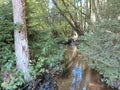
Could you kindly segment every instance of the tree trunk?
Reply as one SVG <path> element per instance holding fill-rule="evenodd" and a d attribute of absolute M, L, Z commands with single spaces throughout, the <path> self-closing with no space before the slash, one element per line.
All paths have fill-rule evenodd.
<path fill-rule="evenodd" d="M 98 21 L 98 16 L 96 4 L 95 0 L 91 0 L 91 6 L 93 13 L 92 12 L 93 16 L 93 20 L 94 22 Z"/>
<path fill-rule="evenodd" d="M 14 38 L 15 48 L 16 62 L 17 68 L 21 70 L 22 73 L 23 71 L 24 76 L 24 80 L 27 81 L 29 81 L 29 72 L 28 65 L 29 61 L 28 63 L 29 57 L 29 51 L 28 46 L 27 31 L 26 27 L 25 12 L 25 0 L 12 0 L 13 8 L 13 15 L 14 23 L 18 25 L 18 26 L 14 31 Z"/>

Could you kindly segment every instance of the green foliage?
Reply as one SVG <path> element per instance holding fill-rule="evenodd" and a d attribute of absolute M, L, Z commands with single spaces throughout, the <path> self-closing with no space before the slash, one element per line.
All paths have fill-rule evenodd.
<path fill-rule="evenodd" d="M 41 74 L 45 72 L 48 72 L 48 68 L 52 68 L 56 70 L 60 70 L 60 68 L 58 65 L 61 61 L 62 60 L 62 56 L 64 52 L 61 46 L 61 49 L 57 44 L 57 40 L 58 42 L 59 38 L 55 36 L 56 32 L 53 28 L 54 26 L 49 25 L 48 21 L 50 20 L 47 18 L 49 14 L 47 10 L 45 2 L 41 1 L 36 2 L 38 1 L 33 2 L 28 0 L 29 3 L 27 3 L 27 18 L 28 36 L 29 40 L 30 56 L 30 64 L 29 62 L 30 68 L 30 72 L 33 77 L 30 78 L 35 78 L 36 76 Z M 1 73 L 4 73 L 0 75 L 1 81 L 1 87 L 5 89 L 9 89 L 12 90 L 21 85 L 24 83 L 23 78 L 22 79 L 23 75 L 21 74 L 18 73 L 20 73 L 16 68 L 15 58 L 14 53 L 13 34 L 14 27 L 12 19 L 12 8 L 11 3 L 2 3 L 0 7 L 1 7 L 0 14 L 0 37 L 0 44 L 1 48 L 0 53 L 0 60 L 1 62 L 0 67 L 2 67 L 1 69 Z M 58 33 L 61 32 L 60 34 L 64 32 L 60 31 L 64 28 L 61 27 L 66 26 L 66 24 L 61 26 L 55 22 L 56 23 L 54 23 L 56 27 L 54 29 L 56 28 L 57 30 L 59 29 Z M 5 79 L 2 79 L 6 76 L 4 75 L 8 75 L 9 76 Z M 65 35 L 63 34 L 59 37 L 63 36 L 63 39 Z M 17 27 L 19 28 L 20 25 L 18 23 Z M 39 4 L 41 5 L 39 8 Z M 35 3 L 35 5 L 32 4 Z M 43 2 L 42 4 L 40 3 Z M 38 7 L 35 6 L 37 5 Z M 4 9 L 3 7 L 4 5 Z M 19 76 L 17 75 L 19 74 Z M 5 11 L 7 12 L 4 12 Z M 57 25 L 59 26 L 56 26 Z"/>
<path fill-rule="evenodd" d="M 96 29 L 97 30 L 93 32 L 91 31 L 85 33 L 83 37 L 82 35 L 79 39 L 83 41 L 83 42 L 80 43 L 79 48 L 79 52 L 83 54 L 84 56 L 84 58 L 88 63 L 90 67 L 98 71 L 100 71 L 98 72 L 104 76 L 103 82 L 104 81 L 108 84 L 115 87 L 115 83 L 114 82 L 117 77 L 118 83 L 120 80 L 120 32 L 119 28 L 120 22 L 118 18 L 119 14 L 116 12 L 120 11 L 115 8 L 119 5 L 118 0 L 115 0 L 115 2 L 111 1 L 110 0 L 107 4 L 106 2 L 105 5 L 111 5 L 103 8 L 100 12 L 101 17 L 101 21 L 95 24 Z M 111 12 L 115 12 L 113 13 L 111 13 L 110 17 L 109 14 Z M 108 12 L 109 12 L 109 13 L 105 13 Z M 106 8 L 108 9 L 105 9 Z"/>
<path fill-rule="evenodd" d="M 75 1 L 67 0 L 55 0 L 60 10 L 54 5 L 51 9 L 48 6 L 48 1 L 50 0 L 26 0 L 27 4 L 26 5 L 26 9 L 28 34 L 30 57 L 30 62 L 29 64 L 30 68 L 30 72 L 32 76 L 31 78 L 34 78 L 39 75 L 46 72 L 49 72 L 49 69 L 60 70 L 61 70 L 61 68 L 60 64 L 63 57 L 64 52 L 63 47 L 58 45 L 57 42 L 63 40 L 65 40 L 72 35 L 72 29 L 77 30 L 80 32 L 84 29 L 84 27 L 89 29 L 90 25 L 89 27 L 90 20 L 87 21 L 87 14 L 86 16 L 87 11 L 86 8 L 79 5 L 81 1 L 82 0 L 73 0 Z M 100 3 L 97 8 L 99 15 L 100 21 L 94 23 L 96 30 L 97 31 L 91 32 L 93 30 L 86 30 L 89 32 L 85 32 L 84 36 L 79 37 L 83 42 L 80 43 L 79 48 L 79 52 L 83 54 L 85 58 L 84 58 L 92 68 L 93 68 L 100 72 L 100 74 L 104 75 L 104 77 L 108 77 L 107 81 L 105 81 L 109 84 L 114 86 L 113 81 L 116 77 L 119 81 L 120 79 L 120 29 L 119 31 L 120 20 L 118 20 L 119 12 L 120 12 L 118 8 L 120 6 L 118 2 L 120 1 L 118 0 L 110 0 L 106 2 L 103 1 L 101 5 Z M 0 81 L 1 85 L 4 89 L 8 89 L 12 90 L 16 88 L 24 83 L 22 76 L 23 76 L 16 68 L 14 52 L 13 37 L 12 35 L 15 25 L 13 25 L 12 16 L 12 8 L 11 1 L 7 0 L 8 2 L 4 1 L 6 0 L 1 0 L 0 3 L 0 38 L 0 68 Z M 86 23 L 86 21 L 89 25 L 82 25 Z M 18 23 L 17 27 L 21 26 Z M 90 29 L 92 29 L 92 25 L 91 27 Z"/>
<path fill-rule="evenodd" d="M 3 76 L 4 80 L 1 85 L 2 88 L 8 90 L 13 90 L 17 88 L 22 85 L 23 85 L 24 81 L 22 77 L 23 77 L 23 75 L 19 70 L 15 69 L 15 66 L 12 71 L 11 69 L 12 72 L 8 71 L 4 72 L 4 78 Z M 18 76 L 18 74 L 19 74 L 19 75 Z"/>
<path fill-rule="evenodd" d="M 58 46 L 57 42 L 61 40 L 66 40 L 64 32 L 66 32 L 64 27 L 68 27 L 66 22 L 63 22 L 63 24 L 61 20 L 61 23 L 58 21 L 59 19 L 58 15 L 55 14 L 58 14 L 58 10 L 54 8 L 51 12 L 52 12 L 51 14 L 48 10 L 48 1 L 40 0 L 31 1 L 27 0 L 27 8 L 26 6 L 27 14 L 27 18 L 28 36 L 29 41 L 30 57 L 30 71 L 33 77 L 34 77 L 41 74 L 41 73 L 48 72 L 48 68 L 58 69 L 61 68 L 57 65 L 61 62 L 63 53 L 64 53 L 63 48 Z"/>
<path fill-rule="evenodd" d="M 91 32 L 87 33 L 82 37 L 80 38 L 84 40 L 84 42 L 79 45 L 80 49 L 80 52 L 84 54 L 87 59 L 89 63 L 89 65 L 93 68 L 97 70 L 106 77 L 110 77 L 109 78 L 111 81 L 114 80 L 114 79 L 119 77 L 120 73 L 120 51 L 119 53 L 120 47 L 120 35 L 118 34 L 112 33 L 105 31 L 96 31 L 95 33 Z"/>
<path fill-rule="evenodd" d="M 32 72 L 31 72 L 33 76 L 40 75 L 41 73 L 48 72 L 47 70 L 53 67 L 57 69 L 58 68 L 60 67 L 56 66 L 61 62 L 62 58 L 64 52 L 62 47 L 60 48 L 57 43 L 57 39 L 53 38 L 53 36 L 50 30 L 44 30 L 42 31 L 32 31 L 31 35 L 30 33 L 29 36 L 30 41 L 29 39 L 30 53 L 31 57 L 30 68 Z"/>
<path fill-rule="evenodd" d="M 22 79 L 23 75 L 19 73 L 21 72 L 20 71 L 16 69 L 16 64 L 14 52 L 14 45 L 13 34 L 14 34 L 13 32 L 15 25 L 14 26 L 12 19 L 13 21 L 12 14 L 12 7 L 11 2 L 5 2 L 7 3 L 3 2 L 5 3 L 0 3 L 0 9 L 1 7 L 0 12 L 0 63 L 1 61 L 0 66 L 0 78 L 1 90 L 3 89 L 8 90 L 12 90 L 23 84 L 23 77 Z"/>
<path fill-rule="evenodd" d="M 71 27 L 65 19 L 61 14 L 59 10 L 54 6 L 52 7 L 54 8 L 49 9 L 48 5 L 49 7 L 48 2 L 50 0 L 28 0 L 26 1 L 27 3 L 27 8 L 26 6 L 27 16 L 27 27 L 33 30 L 37 30 L 50 29 L 53 34 L 58 37 L 58 36 L 62 37 L 61 36 L 67 37 L 71 36 L 72 32 L 72 28 Z M 68 12 L 63 10 L 64 13 L 67 14 L 68 18 L 70 16 L 65 12 Z M 62 6 L 60 7 L 63 7 L 63 3 Z M 61 2 L 62 1 L 57 1 L 60 2 Z M 60 4 L 62 3 L 58 3 Z M 65 7 L 64 8 L 65 10 Z"/>
<path fill-rule="evenodd" d="M 100 36 L 100 37 L 95 35 L 96 34 L 92 34 L 92 36 L 87 35 L 83 38 L 87 39 L 85 41 L 85 43 L 80 44 L 80 52 L 84 53 L 82 54 L 85 55 L 85 59 L 86 57 L 89 64 L 89 66 L 98 71 L 99 71 L 100 74 L 104 75 L 104 77 L 110 78 L 107 81 L 108 84 L 113 84 L 114 79 L 118 78 L 120 79 L 119 77 L 120 73 L 120 54 L 119 50 L 120 48 L 119 44 L 120 46 L 119 40 L 120 42 L 120 39 L 118 39 L 116 41 L 116 37 L 115 35 L 113 39 L 113 37 L 110 33 L 110 35 L 106 35 L 110 37 L 109 39 L 103 39 L 103 37 L 101 37 L 102 36 L 106 34 L 104 33 L 105 34 L 101 33 L 104 34 Z M 94 38 L 98 38 L 96 39 L 94 41 Z M 119 38 L 120 38 L 120 36 L 118 36 Z M 115 44 L 114 42 L 115 39 Z M 99 33 L 100 35 L 100 32 Z"/>

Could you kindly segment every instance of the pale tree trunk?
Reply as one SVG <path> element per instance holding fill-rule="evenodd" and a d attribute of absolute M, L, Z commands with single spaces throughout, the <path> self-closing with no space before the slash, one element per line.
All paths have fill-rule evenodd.
<path fill-rule="evenodd" d="M 20 27 L 17 27 L 14 31 L 14 38 L 15 48 L 16 62 L 17 68 L 21 70 L 22 73 L 23 71 L 24 76 L 24 80 L 27 81 L 29 81 L 29 75 L 30 77 L 29 72 L 28 65 L 29 61 L 28 63 L 29 57 L 29 52 L 28 45 L 27 32 L 26 27 L 25 12 L 25 0 L 12 0 L 13 8 L 13 15 L 14 23 L 18 25 Z"/>
<path fill-rule="evenodd" d="M 98 16 L 96 4 L 97 2 L 95 0 L 91 0 L 91 6 L 93 13 L 92 14 L 93 20 L 94 22 L 98 21 Z"/>

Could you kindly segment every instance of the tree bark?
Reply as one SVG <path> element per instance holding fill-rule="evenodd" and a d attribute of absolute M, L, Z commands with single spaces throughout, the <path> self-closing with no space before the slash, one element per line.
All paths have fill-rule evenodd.
<path fill-rule="evenodd" d="M 83 35 L 83 31 L 81 31 L 80 27 L 76 24 L 79 24 L 75 21 L 77 20 L 74 20 L 74 18 L 70 12 L 68 11 L 67 11 L 68 15 L 69 13 L 70 19 L 67 17 L 59 6 L 57 2 L 55 1 L 57 0 L 52 0 L 54 4 L 59 11 L 60 13 L 66 20 L 73 29 L 73 30 L 79 34 L 79 35 Z M 66 8 L 67 9 L 66 2 L 65 4 L 64 0 L 62 0 L 62 2 Z"/>
<path fill-rule="evenodd" d="M 96 4 L 95 0 L 91 0 L 91 4 L 92 8 L 91 6 L 93 13 L 94 17 L 93 15 L 94 22 L 98 21 L 98 16 Z"/>
<path fill-rule="evenodd" d="M 29 57 L 29 51 L 28 46 L 27 31 L 26 27 L 25 12 L 25 0 L 12 0 L 13 10 L 13 15 L 14 23 L 18 25 L 18 26 L 14 31 L 14 38 L 15 48 L 16 62 L 17 68 L 21 70 L 22 73 L 23 71 L 24 76 L 24 80 L 27 81 L 29 81 L 29 75 L 30 77 L 29 72 L 28 64 L 29 62 L 28 63 Z"/>

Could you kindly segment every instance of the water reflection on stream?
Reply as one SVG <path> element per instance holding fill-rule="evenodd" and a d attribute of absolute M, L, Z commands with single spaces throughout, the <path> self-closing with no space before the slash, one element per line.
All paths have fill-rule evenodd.
<path fill-rule="evenodd" d="M 89 68 L 88 66 L 82 58 L 82 56 L 76 53 L 77 49 L 77 47 L 75 46 L 69 46 L 71 47 L 67 47 L 66 50 L 67 53 L 65 54 L 68 54 L 69 60 L 68 59 L 69 63 L 65 68 L 67 68 L 63 74 L 63 77 L 62 77 L 57 81 L 59 90 L 115 90 L 110 88 L 106 85 L 107 84 L 102 83 L 100 79 L 101 79 L 101 76 L 95 71 Z"/>

